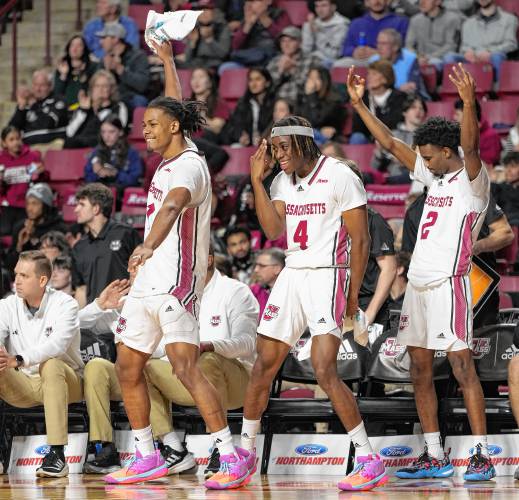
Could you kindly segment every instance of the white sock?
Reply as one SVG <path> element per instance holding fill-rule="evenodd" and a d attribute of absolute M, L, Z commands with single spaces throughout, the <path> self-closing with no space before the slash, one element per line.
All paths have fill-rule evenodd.
<path fill-rule="evenodd" d="M 366 432 L 365 427 L 363 421 L 359 425 L 350 431 L 348 433 L 353 444 L 355 449 L 355 459 L 361 456 L 366 456 L 374 453 L 370 443 Z"/>
<path fill-rule="evenodd" d="M 483 435 L 477 436 L 478 435 L 473 435 L 474 445 L 474 449 L 473 453 L 476 454 L 477 450 L 476 447 L 478 444 L 481 445 L 481 454 L 487 457 L 489 457 L 488 446 L 488 439 L 487 435 Z"/>
<path fill-rule="evenodd" d="M 178 451 L 182 451 L 184 448 L 182 442 L 175 431 L 172 431 L 162 436 L 162 440 L 163 444 L 169 446 L 174 450 Z"/>
<path fill-rule="evenodd" d="M 147 427 L 142 429 L 132 430 L 135 442 L 136 447 L 143 457 L 155 453 L 155 448 L 153 438 L 151 424 Z"/>
<path fill-rule="evenodd" d="M 441 443 L 440 432 L 434 432 L 430 433 L 425 433 L 423 434 L 428 453 L 432 457 L 442 460 L 444 457 L 444 451 Z"/>
<path fill-rule="evenodd" d="M 242 426 L 241 439 L 241 447 L 248 451 L 253 451 L 255 448 L 255 442 L 257 434 L 260 428 L 261 422 L 260 420 L 251 420 L 243 418 Z"/>
<path fill-rule="evenodd" d="M 232 436 L 230 430 L 228 426 L 227 426 L 221 430 L 211 434 L 216 447 L 218 448 L 220 455 L 237 455 L 232 441 Z"/>

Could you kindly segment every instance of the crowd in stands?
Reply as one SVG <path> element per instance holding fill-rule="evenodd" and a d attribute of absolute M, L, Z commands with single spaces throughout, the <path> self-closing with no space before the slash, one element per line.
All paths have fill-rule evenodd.
<path fill-rule="evenodd" d="M 130 0 L 130 6 L 146 5 L 157 10 L 204 9 L 195 29 L 183 42 L 174 42 L 175 61 L 186 98 L 205 102 L 206 125 L 191 138 L 206 155 L 211 172 L 213 191 L 213 237 L 217 270 L 248 285 L 259 304 L 259 318 L 275 281 L 284 265 L 285 238 L 269 242 L 259 227 L 248 172 L 248 156 L 263 138 L 269 138 L 273 122 L 295 113 L 310 120 L 324 155 L 347 159 L 349 147 L 367 145 L 359 166 L 364 181 L 409 186 L 406 220 L 388 221 L 375 210 L 368 210 L 371 239 L 370 258 L 359 301 L 369 321 L 389 328 L 389 310 L 401 308 L 409 262 L 424 201 L 423 186 L 415 186 L 404 167 L 378 145 L 346 100 L 344 68 L 354 64 L 366 79 L 365 103 L 402 141 L 412 145 L 414 130 L 443 103 L 446 116 L 460 122 L 464 104 L 444 94 L 443 68 L 462 60 L 493 74 L 490 91 L 479 94 L 480 153 L 492 178 L 492 202 L 476 253 L 488 254 L 490 265 L 496 267 L 494 252 L 511 244 L 519 226 L 519 85 L 508 101 L 518 112 L 513 121 L 489 119 L 485 114 L 486 104 L 498 101 L 504 62 L 518 58 L 518 12 L 506 12 L 496 0 L 308 0 L 306 17 L 296 24 L 294 13 L 274 0 L 200 0 L 189 3 L 179 0 Z M 123 13 L 121 0 L 96 0 L 96 16 L 86 23 L 82 34 L 71 36 L 54 68 L 34 71 L 31 84 L 18 87 L 14 114 L 1 132 L 0 173 L 0 238 L 2 245 L 0 297 L 11 294 L 14 268 L 22 252 L 40 249 L 54 265 L 49 284 L 75 297 L 82 308 L 93 302 L 112 281 L 127 279 L 127 260 L 142 237 L 142 226 L 126 224 L 145 216 L 145 193 L 158 162 L 144 151 L 138 116 L 144 106 L 162 91 L 162 65 L 145 45 L 136 20 Z M 45 164 L 50 152 L 73 149 L 83 151 L 82 178 L 63 186 Z M 124 215 L 125 200 L 141 197 L 139 215 Z M 248 152 L 230 176 L 225 168 L 240 149 Z M 267 188 L 281 169 L 272 158 L 265 180 Z M 496 295 L 484 323 L 495 321 L 500 298 Z M 97 440 L 111 442 L 112 435 L 100 432 Z M 227 89 L 242 84 L 240 92 L 229 95 Z M 72 217 L 65 217 L 65 204 L 72 205 Z M 72 188 L 72 202 L 63 194 Z"/>

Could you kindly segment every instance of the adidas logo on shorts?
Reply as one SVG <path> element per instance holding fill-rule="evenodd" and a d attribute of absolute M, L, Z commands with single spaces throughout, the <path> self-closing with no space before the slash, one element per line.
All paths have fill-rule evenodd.
<path fill-rule="evenodd" d="M 440 339 L 445 339 L 445 336 L 443 332 L 441 333 L 436 337 Z"/>
<path fill-rule="evenodd" d="M 172 306 L 170 305 L 166 308 L 165 312 L 172 312 L 173 310 Z"/>
<path fill-rule="evenodd" d="M 327 321 L 323 318 L 322 318 L 318 320 L 318 324 L 325 324 L 326 322 Z"/>

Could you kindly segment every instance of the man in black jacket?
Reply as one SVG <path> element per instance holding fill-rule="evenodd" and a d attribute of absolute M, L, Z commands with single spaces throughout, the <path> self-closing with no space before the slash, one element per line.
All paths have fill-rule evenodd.
<path fill-rule="evenodd" d="M 66 106 L 63 101 L 52 96 L 52 78 L 50 73 L 45 70 L 38 70 L 33 73 L 31 89 L 20 87 L 17 91 L 17 106 L 14 114 L 8 124 L 15 126 L 22 132 L 24 142 L 29 145 L 40 144 L 47 144 L 56 139 L 64 138 L 68 119 Z"/>

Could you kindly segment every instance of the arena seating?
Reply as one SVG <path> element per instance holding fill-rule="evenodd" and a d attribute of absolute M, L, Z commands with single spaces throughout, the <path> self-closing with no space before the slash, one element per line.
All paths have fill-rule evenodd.
<path fill-rule="evenodd" d="M 489 93 L 493 87 L 493 69 L 491 63 L 464 63 L 466 68 L 473 76 L 476 82 L 476 91 L 479 98 Z M 440 93 L 442 98 L 453 99 L 457 99 L 458 93 L 456 88 L 449 78 L 449 75 L 452 71 L 452 67 L 446 64 L 443 68 L 442 85 Z"/>
<path fill-rule="evenodd" d="M 233 109 L 234 109 L 238 101 L 245 93 L 247 89 L 247 79 L 248 69 L 244 68 L 237 69 L 231 69 L 224 72 L 221 76 L 219 87 L 219 96 Z"/>
<path fill-rule="evenodd" d="M 250 173 L 250 157 L 256 152 L 256 147 L 240 147 L 236 148 L 228 146 L 224 146 L 225 151 L 229 154 L 229 159 L 221 173 L 222 175 L 227 176 L 246 175 L 247 177 Z"/>
<path fill-rule="evenodd" d="M 129 5 L 128 11 L 128 15 L 135 21 L 140 32 L 144 32 L 146 27 L 146 22 L 149 10 L 153 10 L 159 13 L 164 13 L 164 5 L 156 3 L 152 5 L 139 5 L 133 4 Z"/>
<path fill-rule="evenodd" d="M 517 76 L 519 69 L 519 61 L 504 61 L 501 66 L 500 71 L 500 77 L 498 87 L 498 95 L 502 98 L 507 99 L 511 97 L 519 98 L 519 83 Z"/>
<path fill-rule="evenodd" d="M 309 12 L 306 0 L 279 0 L 277 3 L 278 7 L 284 10 L 288 15 L 292 24 L 301 27 L 307 20 Z"/>

